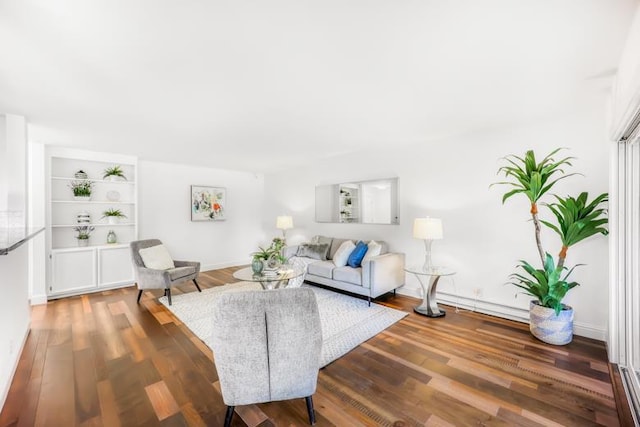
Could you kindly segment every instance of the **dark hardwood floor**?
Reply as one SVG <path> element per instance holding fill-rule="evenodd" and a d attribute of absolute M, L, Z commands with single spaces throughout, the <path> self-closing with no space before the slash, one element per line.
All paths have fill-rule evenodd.
<path fill-rule="evenodd" d="M 449 307 L 445 318 L 430 319 L 411 312 L 417 299 L 389 296 L 378 302 L 410 312 L 408 316 L 320 371 L 315 399 L 317 426 L 453 426 L 557 426 L 620 425 L 603 342 L 577 337 L 568 346 L 556 347 L 543 344 L 529 334 L 527 325 L 470 312 L 457 313 Z M 161 292 L 145 292 L 140 305 L 136 304 L 137 289 L 133 287 L 58 300 L 33 308 L 32 327 L 0 419 L 0 426 L 222 426 L 225 411 L 210 350 L 156 300 Z M 301 400 L 238 407 L 234 426 L 295 426 L 307 424 L 305 402 Z M 199 282 L 203 288 L 234 282 L 232 268 L 202 273 Z M 184 284 L 180 291 L 196 292 L 194 285 Z"/>

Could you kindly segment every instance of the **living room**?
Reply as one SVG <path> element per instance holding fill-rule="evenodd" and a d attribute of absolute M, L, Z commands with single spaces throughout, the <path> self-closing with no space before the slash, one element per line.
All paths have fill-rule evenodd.
<path fill-rule="evenodd" d="M 433 243 L 433 262 L 456 270 L 455 276 L 439 283 L 438 303 L 528 323 L 530 298 L 506 283 L 519 259 L 534 260 L 537 256 L 527 200 L 515 197 L 502 204 L 503 188 L 490 185 L 503 179 L 497 173 L 505 156 L 533 149 L 540 158 L 559 147 L 567 148 L 557 155 L 575 157 L 567 171 L 580 173 L 557 183 L 554 194 L 614 193 L 614 136 L 623 114 L 607 107 L 621 98 L 618 65 L 625 64 L 633 82 L 637 67 L 622 53 L 637 50 L 637 37 L 627 39 L 639 2 L 621 1 L 512 5 L 507 3 L 440 5 L 350 3 L 346 5 L 221 5 L 181 7 L 172 4 L 127 6 L 85 5 L 63 2 L 57 6 L 0 2 L 4 58 L 0 105 L 1 113 L 25 118 L 27 144 L 22 153 L 28 178 L 21 181 L 27 220 L 34 226 L 46 226 L 48 213 L 46 160 L 49 150 L 78 150 L 136 159 L 137 238 L 159 238 L 178 259 L 199 260 L 203 272 L 247 265 L 253 252 L 279 235 L 275 218 L 289 214 L 295 226 L 287 232 L 287 244 L 296 245 L 319 235 L 384 241 L 392 251 L 405 253 L 407 266 L 424 262 L 424 242 L 412 236 L 413 219 L 429 216 L 442 219 L 444 236 Z M 617 354 L 614 293 L 610 237 L 596 236 L 570 250 L 568 264 L 586 264 L 573 272 L 572 279 L 581 284 L 563 300 L 575 310 L 574 335 L 606 343 L 613 364 L 624 359 Z M 316 222 L 315 188 L 319 185 L 397 177 L 399 224 L 335 224 Z M 14 276 L 8 264 L 1 264 L 3 281 L 23 281 L 31 304 L 46 304 L 50 294 L 46 268 L 47 245 L 44 231 L 31 242 L 37 248 Z M 225 221 L 190 221 L 190 187 L 195 184 L 226 188 Z M 8 391 L 24 339 L 22 325 L 4 332 L 2 358 L 13 361 L 2 369 L 2 388 Z M 422 297 L 418 279 L 409 273 L 398 294 L 417 299 Z M 4 188 L 20 184 L 6 164 L 2 163 Z M 545 229 L 542 237 L 551 253 L 560 247 L 553 232 Z M 4 324 L 17 316 L 6 302 Z M 628 82 L 629 99 L 638 89 Z M 180 26 L 167 31 L 165 23 Z"/>

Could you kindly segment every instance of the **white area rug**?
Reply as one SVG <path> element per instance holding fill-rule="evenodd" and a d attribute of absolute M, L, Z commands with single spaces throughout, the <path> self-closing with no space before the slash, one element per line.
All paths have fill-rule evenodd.
<path fill-rule="evenodd" d="M 374 336 L 404 317 L 407 313 L 373 303 L 369 307 L 367 301 L 313 286 L 309 286 L 316 294 L 321 322 L 323 341 L 321 360 L 321 367 L 326 365 L 347 353 L 361 343 Z M 202 293 L 196 292 L 172 296 L 172 305 L 168 306 L 167 297 L 162 297 L 158 300 L 163 304 L 206 344 L 211 347 L 212 324 L 210 311 L 211 301 L 223 292 L 239 292 L 243 291 L 261 289 L 260 283 L 241 282 L 203 290 Z"/>

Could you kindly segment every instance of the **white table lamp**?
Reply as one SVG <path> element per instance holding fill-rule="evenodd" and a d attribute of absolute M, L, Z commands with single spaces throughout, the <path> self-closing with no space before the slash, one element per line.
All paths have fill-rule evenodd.
<path fill-rule="evenodd" d="M 429 271 L 433 269 L 433 266 L 431 260 L 431 246 L 433 240 L 439 240 L 443 238 L 443 232 L 442 221 L 437 218 L 431 218 L 427 217 L 425 218 L 417 218 L 414 220 L 413 233 L 413 237 L 419 239 L 423 239 L 425 243 L 425 262 L 424 267 L 425 271 Z"/>
<path fill-rule="evenodd" d="M 277 219 L 276 224 L 276 228 L 282 230 L 283 236 L 283 240 L 286 240 L 286 230 L 293 228 L 293 221 L 291 216 L 278 216 Z"/>

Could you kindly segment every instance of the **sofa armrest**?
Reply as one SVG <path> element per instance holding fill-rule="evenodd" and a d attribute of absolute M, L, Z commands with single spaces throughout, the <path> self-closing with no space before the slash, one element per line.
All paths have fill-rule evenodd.
<path fill-rule="evenodd" d="M 174 263 L 175 267 L 183 267 L 190 266 L 195 267 L 197 273 L 201 272 L 200 271 L 200 262 L 186 261 L 182 261 L 174 260 Z"/>
<path fill-rule="evenodd" d="M 363 287 L 370 288 L 370 292 L 371 296 L 376 297 L 404 285 L 405 279 L 405 255 L 402 253 L 388 253 L 374 257 L 362 265 L 363 270 L 362 273 Z"/>

